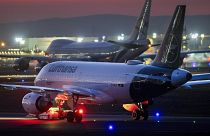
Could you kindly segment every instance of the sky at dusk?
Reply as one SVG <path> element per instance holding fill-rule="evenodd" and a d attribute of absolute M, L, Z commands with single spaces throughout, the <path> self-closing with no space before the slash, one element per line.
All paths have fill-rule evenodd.
<path fill-rule="evenodd" d="M 24 21 L 37 20 L 49 18 L 57 18 L 55 17 L 64 18 L 90 15 L 103 14 L 115 14 L 126 15 L 137 16 L 141 10 L 142 5 L 143 7 L 144 0 L 0 0 L 0 22 L 15 22 Z M 187 4 L 187 15 L 210 15 L 210 0 L 153 0 L 152 9 L 152 16 L 167 15 L 171 15 L 173 12 L 177 4 Z"/>

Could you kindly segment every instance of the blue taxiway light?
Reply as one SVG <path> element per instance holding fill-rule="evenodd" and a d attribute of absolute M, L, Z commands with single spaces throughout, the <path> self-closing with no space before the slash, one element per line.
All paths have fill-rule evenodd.
<path fill-rule="evenodd" d="M 108 128 L 110 131 L 114 129 L 113 125 L 109 125 Z"/>
<path fill-rule="evenodd" d="M 197 67 L 197 63 L 193 62 L 192 65 L 193 69 L 195 67 Z"/>
<path fill-rule="evenodd" d="M 161 116 L 160 115 L 159 111 L 158 113 L 157 111 L 155 115 L 157 116 L 155 117 L 157 117 Z"/>

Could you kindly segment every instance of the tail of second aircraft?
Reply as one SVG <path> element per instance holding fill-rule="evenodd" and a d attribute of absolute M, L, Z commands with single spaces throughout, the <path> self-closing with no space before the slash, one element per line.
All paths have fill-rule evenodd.
<path fill-rule="evenodd" d="M 152 0 L 145 0 L 145 3 L 140 15 L 137 19 L 137 21 L 128 39 L 127 38 L 127 43 L 134 43 L 138 44 L 138 42 L 145 41 L 146 41 L 148 28 L 149 26 L 150 12 Z"/>
<path fill-rule="evenodd" d="M 178 5 L 176 8 L 175 12 L 172 19 L 164 38 L 158 53 L 156 56 L 156 57 L 151 65 L 155 65 L 156 66 L 169 68 L 173 69 L 177 69 L 180 65 L 180 55 L 182 40 L 182 36 L 184 24 L 185 12 L 186 6 L 184 5 Z"/>

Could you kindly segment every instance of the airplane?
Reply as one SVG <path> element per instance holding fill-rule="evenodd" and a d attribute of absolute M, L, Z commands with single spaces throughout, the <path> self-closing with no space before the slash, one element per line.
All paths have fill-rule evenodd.
<path fill-rule="evenodd" d="M 131 59 L 135 58 L 148 49 L 152 46 L 158 46 L 158 44 L 151 45 L 149 40 L 147 38 L 147 33 L 149 24 L 150 12 L 152 0 L 145 0 L 145 3 L 134 27 L 128 39 L 122 42 L 109 41 L 97 42 L 84 42 L 80 43 L 78 42 L 65 39 L 59 39 L 52 41 L 46 51 L 46 56 L 29 56 L 11 55 L 9 56 L 15 58 L 19 58 L 14 62 L 13 67 L 16 71 L 23 71 L 29 69 L 29 62 L 32 60 L 37 60 L 39 63 L 35 68 L 38 73 L 44 65 L 51 62 L 65 60 L 72 60 L 77 61 L 75 60 L 90 61 L 97 61 L 120 62 L 124 62 Z M 0 55 L 0 57 L 9 57 L 8 55 Z"/>
<path fill-rule="evenodd" d="M 210 53 L 210 50 L 193 50 L 191 51 L 182 51 L 180 55 L 180 66 L 183 64 L 184 58 L 188 57 L 190 54 L 194 54 L 195 55 L 201 53 Z M 152 53 L 150 54 L 143 54 L 137 57 L 137 60 L 139 60 L 143 62 L 145 62 L 145 60 L 149 58 L 153 60 L 155 58 L 156 54 L 157 53 Z"/>
<path fill-rule="evenodd" d="M 50 63 L 43 67 L 37 76 L 34 82 L 34 86 L 4 84 L 0 84 L 0 86 L 10 90 L 26 90 L 31 91 L 22 98 L 22 105 L 26 112 L 37 115 L 49 110 L 55 100 L 60 107 L 65 101 L 70 109 L 66 116 L 68 122 L 82 122 L 82 111 L 79 110 L 77 106 L 81 103 L 88 104 L 98 104 L 115 103 L 122 104 L 125 109 L 132 112 L 132 116 L 133 120 L 147 120 L 149 116 L 147 108 L 153 101 L 153 99 L 176 89 L 183 88 L 187 86 L 191 86 L 196 83 L 201 84 L 205 82 L 199 81 L 189 81 L 193 78 L 196 79 L 189 71 L 179 68 L 180 60 L 180 54 L 186 5 L 178 5 L 176 8 L 172 19 L 159 50 L 155 58 L 151 64 L 142 64 L 135 61 L 131 63 L 121 63 L 99 62 L 68 61 L 59 61 Z M 210 81 L 206 82 L 210 84 Z"/>

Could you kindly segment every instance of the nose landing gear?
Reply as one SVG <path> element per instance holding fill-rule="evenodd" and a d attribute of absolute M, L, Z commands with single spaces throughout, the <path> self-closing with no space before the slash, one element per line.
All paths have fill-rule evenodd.
<path fill-rule="evenodd" d="M 147 106 L 143 106 L 142 103 L 138 103 L 136 104 L 138 107 L 138 109 L 134 110 L 132 113 L 132 119 L 135 120 L 148 120 L 149 114 L 147 108 L 146 110 Z"/>

